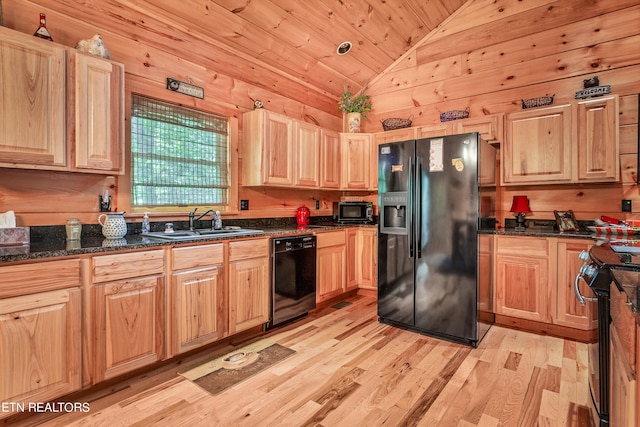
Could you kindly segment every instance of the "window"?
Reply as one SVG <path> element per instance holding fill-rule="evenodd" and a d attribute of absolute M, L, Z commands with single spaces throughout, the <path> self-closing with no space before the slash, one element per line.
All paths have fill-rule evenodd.
<path fill-rule="evenodd" d="M 224 209 L 229 203 L 229 124 L 227 118 L 132 94 L 131 131 L 132 173 L 131 181 L 132 189 L 131 199 L 132 207 L 156 208 L 184 206 L 206 206 Z"/>

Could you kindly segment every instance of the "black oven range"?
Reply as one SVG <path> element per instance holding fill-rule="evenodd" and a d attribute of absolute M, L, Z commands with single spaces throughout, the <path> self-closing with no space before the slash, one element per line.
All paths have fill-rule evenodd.
<path fill-rule="evenodd" d="M 578 257 L 584 262 L 574 282 L 576 297 L 581 304 L 592 303 L 597 303 L 598 317 L 598 342 L 589 344 L 589 386 L 593 403 L 598 417 L 600 426 L 608 426 L 610 413 L 609 379 L 609 372 L 610 362 L 609 358 L 610 316 L 610 303 L 609 296 L 611 283 L 615 280 L 616 273 L 622 270 L 640 272 L 640 253 L 629 253 L 624 246 L 593 246 L 589 252 L 583 251 Z M 593 296 L 582 296 L 578 286 L 581 279 L 588 284 Z"/>

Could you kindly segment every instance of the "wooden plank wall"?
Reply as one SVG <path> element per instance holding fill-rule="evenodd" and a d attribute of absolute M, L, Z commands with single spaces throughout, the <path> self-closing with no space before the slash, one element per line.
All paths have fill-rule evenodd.
<path fill-rule="evenodd" d="M 555 93 L 556 104 L 572 100 L 574 92 L 582 88 L 582 80 L 595 75 L 621 97 L 621 160 L 624 183 L 609 185 L 514 187 L 499 189 L 498 209 L 503 217 L 509 217 L 510 197 L 516 193 L 528 194 L 534 211 L 530 218 L 553 218 L 552 209 L 574 209 L 579 219 L 588 220 L 605 213 L 620 216 L 621 198 L 633 200 L 634 217 L 640 213 L 640 191 L 635 183 L 638 127 L 637 95 L 640 91 L 640 0 L 535 0 L 524 2 L 517 0 L 470 0 L 416 47 L 370 83 L 368 91 L 372 96 L 374 110 L 364 125 L 364 132 L 382 131 L 379 121 L 385 118 L 414 116 L 414 125 L 436 123 L 441 111 L 469 108 L 472 116 L 520 110 L 520 100 Z M 98 2 L 31 0 L 2 0 L 5 26 L 30 34 L 36 28 L 39 11 L 47 13 L 48 26 L 56 41 L 69 46 L 98 32 L 102 35 L 115 60 L 125 64 L 128 84 L 134 78 L 148 95 L 166 97 L 165 78 L 173 77 L 203 86 L 207 95 L 207 108 L 236 118 L 241 128 L 241 113 L 251 109 L 254 98 L 266 101 L 270 110 L 336 130 L 342 129 L 342 119 L 326 112 L 333 109 L 331 97 L 309 92 L 306 87 L 293 81 L 269 81 L 273 87 L 286 85 L 292 94 L 290 98 L 251 83 L 270 78 L 257 69 L 242 70 L 247 79 L 230 78 L 224 71 L 234 66 L 234 55 L 221 47 L 184 35 L 179 25 L 171 26 L 165 21 L 105 13 Z M 12 209 L 17 212 L 20 225 L 62 224 L 68 216 L 76 216 L 86 223 L 97 221 L 97 195 L 104 189 L 113 186 L 118 195 L 118 209 L 130 211 L 126 202 L 127 177 L 110 177 L 37 171 L 4 170 L 0 170 L 0 212 Z M 243 217 L 293 216 L 298 205 L 314 206 L 319 199 L 323 208 L 313 214 L 330 214 L 332 203 L 343 194 L 336 192 L 239 188 L 239 199 L 249 199 L 251 210 L 241 212 Z M 196 107 L 199 101 L 180 95 L 177 102 Z M 242 153 L 240 148 L 237 168 L 242 168 Z"/>
<path fill-rule="evenodd" d="M 591 220 L 603 214 L 625 218 L 640 218 L 640 190 L 636 184 L 638 141 L 638 95 L 640 86 L 640 1 L 539 0 L 534 2 L 478 0 L 467 3 L 436 31 L 431 33 L 416 49 L 403 57 L 370 84 L 368 91 L 372 96 L 373 109 L 364 125 L 364 131 L 377 132 L 381 130 L 380 120 L 391 117 L 405 118 L 414 115 L 413 126 L 437 123 L 442 111 L 470 109 L 470 117 L 521 110 L 521 100 L 554 94 L 556 104 L 574 101 L 575 92 L 583 88 L 583 80 L 598 75 L 602 84 L 612 85 L 612 93 L 620 94 L 620 152 L 622 183 L 608 184 L 499 187 L 497 207 L 501 219 L 511 217 L 509 210 L 513 194 L 527 194 L 533 213 L 527 216 L 533 219 L 554 219 L 553 210 L 574 210 L 578 220 Z M 634 213 L 630 215 L 621 213 L 622 198 L 631 199 Z"/>

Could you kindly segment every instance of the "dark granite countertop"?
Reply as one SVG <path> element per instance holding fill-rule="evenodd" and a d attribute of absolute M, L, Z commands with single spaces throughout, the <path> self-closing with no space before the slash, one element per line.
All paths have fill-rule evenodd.
<path fill-rule="evenodd" d="M 39 227 L 32 227 L 30 246 L 18 246 L 0 247 L 0 263 L 73 256 L 129 250 L 162 248 L 168 246 L 177 246 L 210 243 L 221 241 L 263 237 L 273 237 L 320 232 L 355 227 L 377 228 L 377 224 L 365 225 L 346 225 L 336 224 L 330 221 L 320 221 L 308 226 L 299 227 L 293 221 L 271 221 L 253 221 L 249 224 L 241 224 L 242 227 L 263 230 L 263 233 L 245 234 L 238 236 L 218 236 L 205 239 L 197 239 L 174 241 L 151 238 L 140 233 L 135 224 L 128 224 L 128 233 L 123 239 L 105 239 L 101 234 L 101 229 L 94 226 L 84 226 L 81 241 L 67 241 L 64 232 L 64 226 L 41 227 L 34 232 Z M 174 223 L 178 229 L 184 229 L 185 224 Z M 158 225 L 151 231 L 159 231 Z"/>

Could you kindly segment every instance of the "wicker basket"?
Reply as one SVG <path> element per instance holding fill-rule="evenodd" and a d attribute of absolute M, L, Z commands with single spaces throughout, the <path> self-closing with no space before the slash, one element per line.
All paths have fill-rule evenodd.
<path fill-rule="evenodd" d="M 469 117 L 469 108 L 465 109 L 467 110 L 453 110 L 440 113 L 440 121 L 443 122 L 452 121 L 454 120 L 465 119 Z"/>
<path fill-rule="evenodd" d="M 525 109 L 546 106 L 553 104 L 555 93 L 554 95 L 535 98 L 529 99 L 522 99 L 522 108 Z"/>
<path fill-rule="evenodd" d="M 410 127 L 412 124 L 413 114 L 408 119 L 394 118 L 389 118 L 381 121 L 384 131 L 388 131 Z"/>

